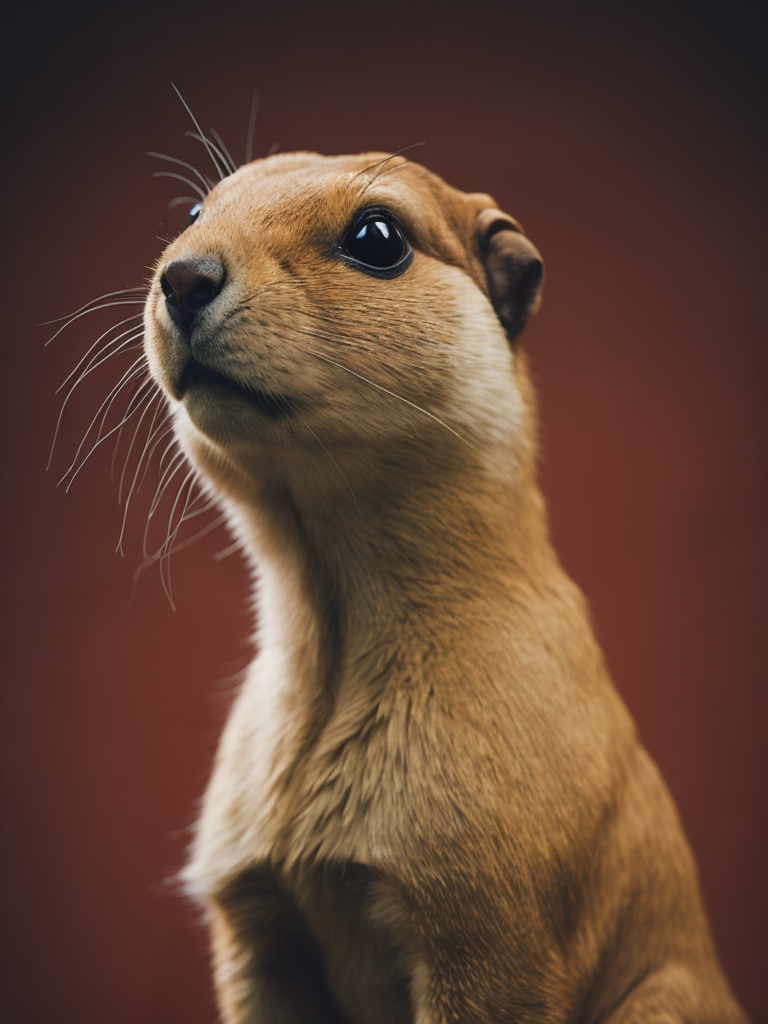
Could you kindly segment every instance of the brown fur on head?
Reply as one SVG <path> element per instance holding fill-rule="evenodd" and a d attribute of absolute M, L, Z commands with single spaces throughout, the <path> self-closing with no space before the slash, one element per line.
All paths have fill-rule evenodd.
<path fill-rule="evenodd" d="M 516 462 L 528 446 L 513 347 L 509 344 L 535 306 L 541 278 L 541 259 L 516 222 L 498 211 L 490 196 L 460 193 L 415 163 L 387 162 L 385 153 L 333 158 L 303 153 L 275 156 L 243 168 L 220 183 L 206 199 L 198 220 L 163 253 L 147 305 L 147 348 L 153 373 L 178 411 L 178 427 L 189 454 L 209 465 L 211 446 L 250 476 L 256 450 L 316 453 L 321 444 L 364 461 L 403 450 L 409 459 L 432 461 L 439 449 L 479 445 L 490 461 Z M 386 210 L 396 218 L 415 256 L 406 272 L 390 279 L 367 275 L 344 258 L 342 243 L 356 215 L 365 208 Z M 197 316 L 189 338 L 182 337 L 169 318 L 160 284 L 164 270 L 173 260 L 220 259 L 227 275 L 222 292 Z M 200 378 L 178 401 L 185 368 L 192 354 L 199 363 L 242 388 L 223 398 L 220 380 Z M 248 390 L 270 397 L 281 415 L 269 415 L 248 397 Z"/>

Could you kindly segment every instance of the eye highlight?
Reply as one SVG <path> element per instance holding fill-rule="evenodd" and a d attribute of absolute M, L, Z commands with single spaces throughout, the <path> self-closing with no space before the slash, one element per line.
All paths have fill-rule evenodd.
<path fill-rule="evenodd" d="M 193 224 L 198 218 L 201 212 L 202 208 L 202 203 L 198 202 L 190 209 L 189 216 L 189 225 Z"/>
<path fill-rule="evenodd" d="M 340 251 L 350 263 L 364 272 L 378 277 L 389 278 L 397 276 L 405 271 L 412 261 L 413 251 L 405 238 L 397 221 L 390 212 L 380 209 L 370 209 L 360 213 L 340 244 Z"/>

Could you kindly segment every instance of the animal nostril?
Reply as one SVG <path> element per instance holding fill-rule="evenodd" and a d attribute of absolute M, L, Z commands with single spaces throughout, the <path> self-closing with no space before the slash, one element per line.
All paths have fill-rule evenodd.
<path fill-rule="evenodd" d="M 173 260 L 166 268 L 160 279 L 160 283 L 169 312 L 177 324 L 188 331 L 195 313 L 212 300 L 222 289 L 226 274 L 224 266 L 217 258 L 210 256 L 203 257 L 190 257 Z"/>

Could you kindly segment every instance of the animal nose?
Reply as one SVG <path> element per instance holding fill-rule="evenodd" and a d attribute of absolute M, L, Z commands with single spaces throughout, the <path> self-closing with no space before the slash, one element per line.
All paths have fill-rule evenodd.
<path fill-rule="evenodd" d="M 196 313 L 215 298 L 222 289 L 226 275 L 224 265 L 215 257 L 207 255 L 203 257 L 195 256 L 173 260 L 165 269 L 161 277 L 160 282 L 169 313 L 176 324 L 188 334 Z"/>

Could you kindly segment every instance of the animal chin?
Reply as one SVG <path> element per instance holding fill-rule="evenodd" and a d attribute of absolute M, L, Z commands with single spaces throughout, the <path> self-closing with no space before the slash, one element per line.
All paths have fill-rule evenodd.
<path fill-rule="evenodd" d="M 274 420 L 284 418 L 291 414 L 292 409 L 288 402 L 280 396 L 272 395 L 252 386 L 244 386 L 217 371 L 203 365 L 192 356 L 185 366 L 179 378 L 176 389 L 179 397 L 183 399 L 192 390 L 200 390 L 222 395 L 224 399 L 235 396 L 246 402 Z"/>

